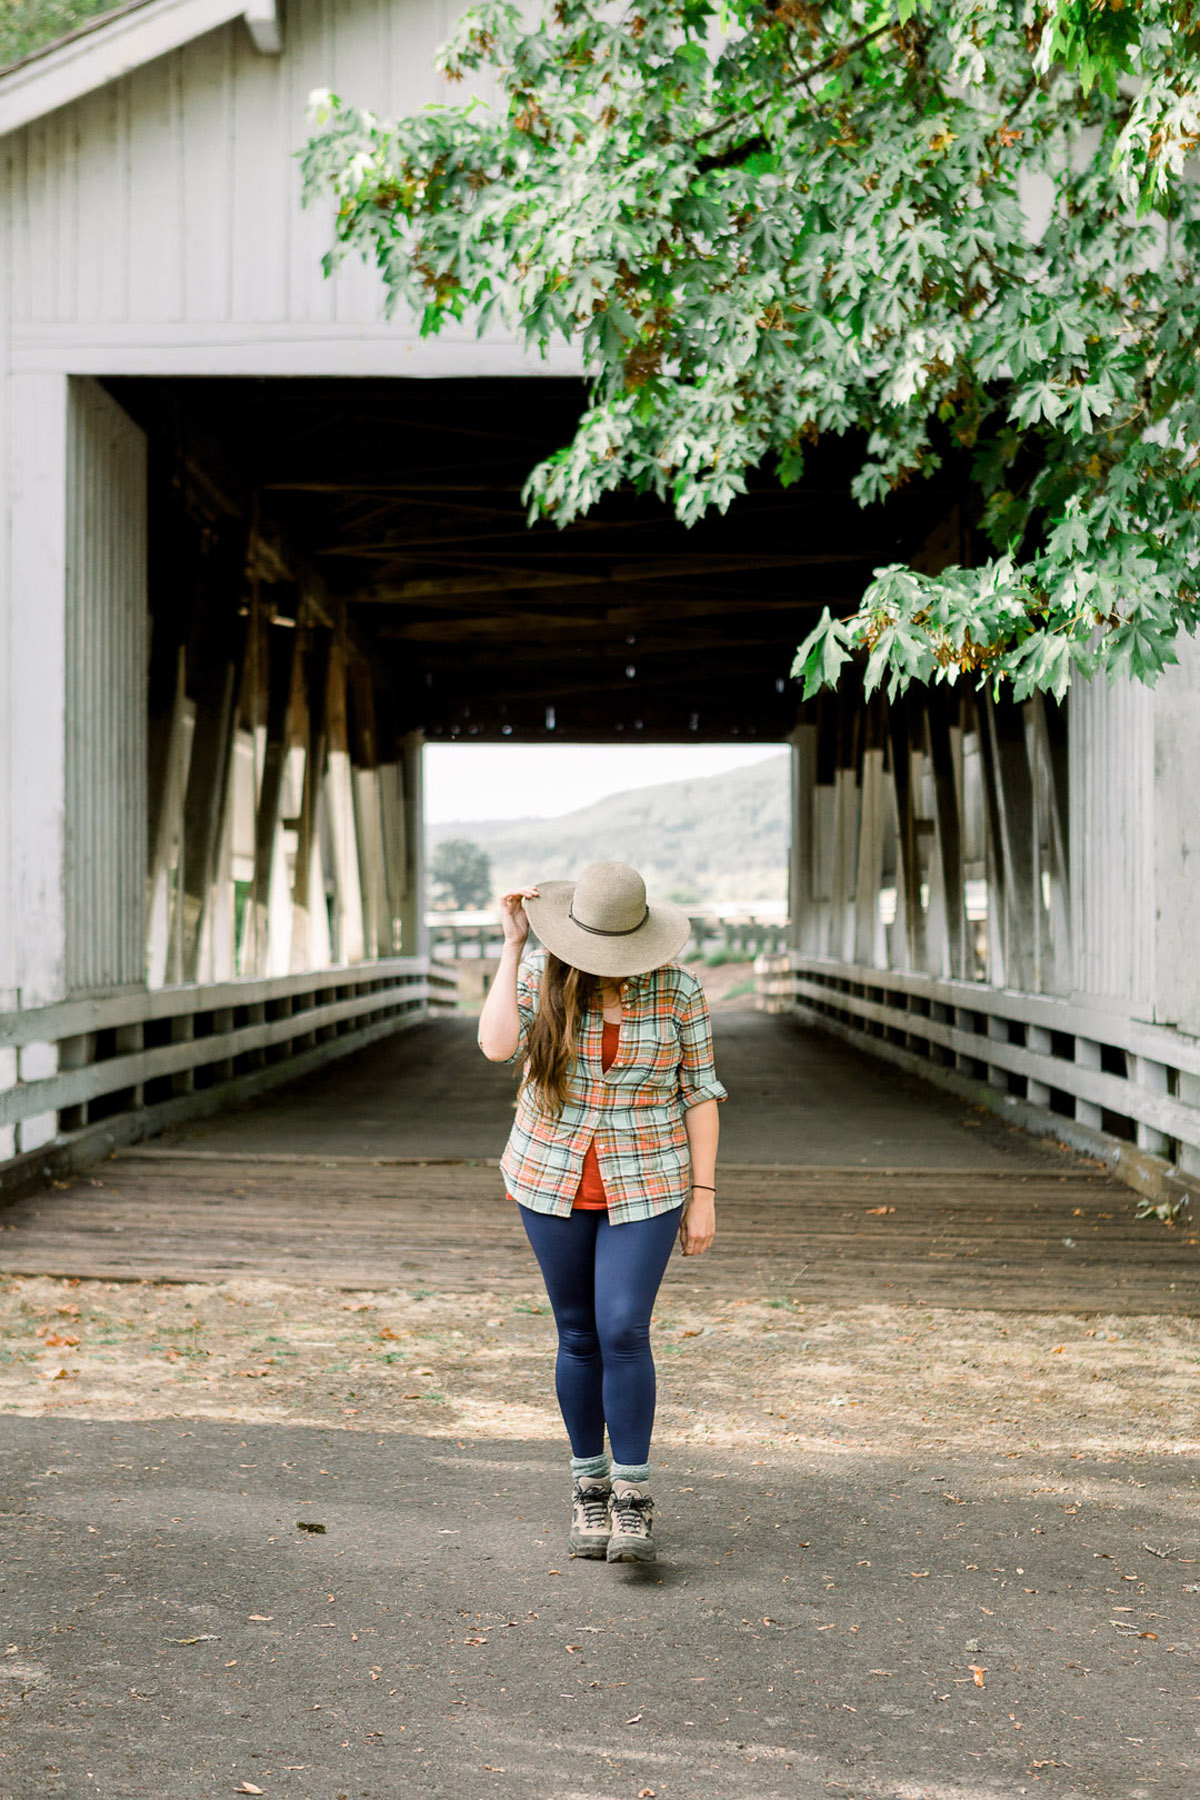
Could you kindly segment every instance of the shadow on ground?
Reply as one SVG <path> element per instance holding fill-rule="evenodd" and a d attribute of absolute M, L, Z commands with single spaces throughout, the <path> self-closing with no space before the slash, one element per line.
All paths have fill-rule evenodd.
<path fill-rule="evenodd" d="M 1037 1458 L 890 1457 L 836 1449 L 805 1460 L 673 1452 L 661 1464 L 663 1558 L 646 1572 L 566 1558 L 562 1454 L 554 1445 L 196 1422 L 91 1423 L 9 1417 L 0 1467 L 6 1499 L 0 1793 L 14 1798 L 191 1799 L 246 1790 L 313 1800 L 396 1800 L 403 1795 L 494 1800 L 703 1800 L 834 1795 L 910 1800 L 1011 1800 L 1020 1795 L 1180 1800 L 1195 1794 L 1197 1543 L 1194 1472 L 1171 1457 L 1052 1465 Z"/>

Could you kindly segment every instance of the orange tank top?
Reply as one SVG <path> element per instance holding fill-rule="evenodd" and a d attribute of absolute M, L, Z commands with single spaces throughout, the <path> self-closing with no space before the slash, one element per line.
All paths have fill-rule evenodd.
<path fill-rule="evenodd" d="M 573 1202 L 573 1209 L 590 1210 L 606 1210 L 608 1202 L 601 1175 L 594 1139 L 589 1145 L 585 1154 L 580 1184 Z M 615 1060 L 619 1041 L 620 1024 L 605 1021 L 603 1028 L 601 1065 L 606 1072 Z"/>

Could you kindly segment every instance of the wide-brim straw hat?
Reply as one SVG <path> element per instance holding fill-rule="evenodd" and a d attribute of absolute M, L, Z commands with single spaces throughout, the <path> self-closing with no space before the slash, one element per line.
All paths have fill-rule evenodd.
<path fill-rule="evenodd" d="M 576 882 L 554 881 L 537 882 L 538 897 L 526 899 L 525 908 L 531 924 L 542 944 L 560 960 L 588 973 L 611 979 L 643 974 L 679 956 L 691 933 L 689 914 L 665 901 L 648 901 L 644 881 L 635 869 L 617 861 L 604 861 L 586 867 Z"/>

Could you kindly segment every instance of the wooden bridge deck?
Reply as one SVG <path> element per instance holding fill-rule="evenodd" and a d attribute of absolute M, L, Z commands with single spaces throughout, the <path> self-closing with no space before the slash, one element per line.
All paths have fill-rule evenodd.
<path fill-rule="evenodd" d="M 921 1302 L 967 1308 L 1200 1315 L 1200 1246 L 1195 1231 L 1136 1219 L 1133 1192 L 1089 1165 L 971 1116 L 968 1108 L 776 1020 L 750 1018 L 720 1032 L 722 1072 L 733 1093 L 727 1137 L 744 1160 L 720 1165 L 719 1241 L 706 1258 L 673 1258 L 667 1280 L 682 1291 L 769 1294 L 841 1304 Z M 71 1181 L 31 1196 L 0 1215 L 0 1270 L 8 1273 L 168 1281 L 211 1281 L 250 1275 L 360 1289 L 536 1288 L 536 1269 L 493 1159 L 446 1154 L 456 1140 L 500 1147 L 512 1088 L 477 1057 L 470 1035 L 450 1025 L 414 1046 L 415 1033 L 369 1052 L 249 1112 L 216 1121 L 171 1142 L 128 1150 Z M 425 1139 L 426 1155 L 411 1155 L 413 1133 Z M 749 1147 L 780 1160 L 750 1162 Z M 439 1120 L 436 1089 L 451 1096 Z"/>
<path fill-rule="evenodd" d="M 719 1242 L 705 1258 L 673 1259 L 668 1281 L 681 1287 L 847 1304 L 917 1302 L 966 1308 L 1200 1315 L 1200 1256 L 1195 1237 L 1135 1218 L 1130 1190 L 1090 1172 L 979 1174 L 738 1168 L 723 1170 Z M 0 1231 L 0 1268 L 9 1273 L 169 1281 L 212 1281 L 247 1275 L 328 1284 L 351 1290 L 533 1288 L 538 1280 L 524 1236 L 494 1166 L 393 1164 L 340 1159 L 194 1156 L 133 1150 L 67 1189 L 29 1198 L 11 1210 Z"/>

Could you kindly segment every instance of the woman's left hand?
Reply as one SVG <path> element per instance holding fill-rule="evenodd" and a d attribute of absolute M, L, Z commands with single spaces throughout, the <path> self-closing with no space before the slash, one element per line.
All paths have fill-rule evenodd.
<path fill-rule="evenodd" d="M 712 1243 L 715 1235 L 715 1197 L 707 1192 L 693 1190 L 689 1203 L 685 1206 L 680 1226 L 680 1242 L 684 1256 L 700 1254 L 706 1251 Z"/>

